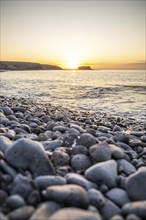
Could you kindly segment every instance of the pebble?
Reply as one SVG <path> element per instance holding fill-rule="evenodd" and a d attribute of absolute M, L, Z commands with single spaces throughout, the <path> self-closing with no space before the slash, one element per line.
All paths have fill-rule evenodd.
<path fill-rule="evenodd" d="M 51 215 L 55 212 L 61 208 L 61 207 L 58 203 L 51 201 L 49 202 L 43 202 L 34 212 L 29 219 L 30 220 L 48 220 Z"/>
<path fill-rule="evenodd" d="M 96 183 L 97 184 L 104 184 L 108 186 L 110 188 L 112 188 L 116 186 L 117 170 L 117 163 L 113 160 L 107 160 L 109 161 L 102 162 L 94 165 L 87 169 L 85 173 L 85 177 L 89 180 Z"/>
<path fill-rule="evenodd" d="M 95 189 L 90 189 L 88 192 L 89 200 L 89 204 L 95 206 L 96 208 L 100 208 L 104 206 L 106 202 L 106 198 L 104 196 L 99 190 Z"/>
<path fill-rule="evenodd" d="M 111 201 L 107 199 L 106 200 L 106 201 L 104 205 L 105 206 L 102 206 L 99 210 L 103 218 L 103 219 L 107 220 L 111 218 L 116 215 L 120 215 L 121 213 L 121 209 L 115 204 Z"/>
<path fill-rule="evenodd" d="M 76 171 L 78 170 L 82 170 L 84 171 L 91 166 L 92 163 L 91 162 L 88 156 L 87 156 L 83 154 L 76 154 L 78 155 L 74 155 L 71 159 L 71 164 L 72 168 L 76 170 Z"/>
<path fill-rule="evenodd" d="M 2 151 L 5 155 L 6 150 L 12 145 L 12 143 L 9 138 L 2 136 L 0 136 L 0 151 Z"/>
<path fill-rule="evenodd" d="M 35 210 L 33 206 L 24 206 L 19 208 L 18 208 L 12 211 L 8 214 L 8 218 L 11 220 L 17 220 L 15 219 L 20 220 L 25 220 L 29 218 L 32 214 L 34 211 Z"/>
<path fill-rule="evenodd" d="M 52 215 L 49 220 L 101 220 L 101 217 L 99 213 L 98 212 L 94 213 L 95 212 L 87 211 L 82 209 L 76 208 L 63 208 Z"/>
<path fill-rule="evenodd" d="M 122 189 L 118 188 L 114 188 L 112 189 L 106 193 L 106 197 L 107 197 L 113 202 L 119 206 L 121 207 L 125 204 L 131 201 L 129 199 L 126 191 Z"/>
<path fill-rule="evenodd" d="M 119 133 L 115 135 L 115 138 L 116 142 L 125 142 L 123 143 L 129 144 L 129 138 L 128 134 L 121 132 L 123 133 Z"/>
<path fill-rule="evenodd" d="M 22 196 L 16 194 L 14 195 L 9 196 L 6 200 L 6 204 L 11 210 L 16 209 L 18 208 L 26 205 L 25 201 Z"/>
<path fill-rule="evenodd" d="M 62 177 L 58 176 L 39 176 L 35 178 L 34 181 L 41 190 L 44 189 L 45 189 L 49 186 L 56 185 L 65 185 L 66 183 L 66 179 Z"/>
<path fill-rule="evenodd" d="M 136 215 L 144 220 L 145 218 L 146 220 L 146 200 L 144 201 L 140 201 L 132 202 L 125 204 L 122 208 L 122 213 L 125 217 L 126 216 L 131 213 Z"/>
<path fill-rule="evenodd" d="M 109 147 L 111 151 L 112 157 L 112 158 L 117 160 L 120 159 L 124 158 L 124 151 L 120 148 L 115 145 L 111 144 L 109 144 Z"/>
<path fill-rule="evenodd" d="M 55 174 L 55 171 L 53 166 L 51 162 L 47 156 L 44 150 L 42 145 L 40 143 L 30 140 L 22 138 L 15 142 L 6 152 L 6 160 L 13 166 L 17 168 L 21 168 L 25 170 L 28 169 L 31 171 L 34 177 L 41 175 L 50 175 Z M 33 160 L 33 164 L 32 162 Z"/>
<path fill-rule="evenodd" d="M 77 144 L 80 145 L 82 145 L 88 148 L 91 146 L 96 144 L 97 143 L 96 139 L 93 135 L 86 133 L 81 134 L 80 136 L 78 136 L 77 140 Z"/>
<path fill-rule="evenodd" d="M 82 187 L 88 191 L 89 189 L 93 188 L 97 189 L 97 185 L 94 183 L 90 181 L 89 181 L 82 176 L 78 174 L 74 173 L 70 173 L 65 176 L 65 177 L 68 184 L 74 184 L 78 185 Z"/>
<path fill-rule="evenodd" d="M 73 146 L 73 147 L 69 149 L 70 154 L 73 155 L 82 154 L 87 155 L 88 154 L 88 150 L 85 146 L 81 145 L 77 145 Z"/>
<path fill-rule="evenodd" d="M 88 204 L 88 196 L 86 191 L 80 186 L 73 184 L 69 184 L 67 185 L 51 186 L 47 187 L 47 189 L 43 191 L 42 190 L 42 194 L 45 198 L 46 199 L 52 200 L 57 202 L 62 203 L 67 206 L 77 207 L 82 208 L 87 208 Z"/>
<path fill-rule="evenodd" d="M 51 151 L 56 149 L 57 148 L 62 146 L 63 145 L 63 141 L 59 140 L 55 140 L 53 141 L 46 141 L 43 143 L 42 143 L 45 149 L 45 150 L 49 151 L 47 150 Z"/>
<path fill-rule="evenodd" d="M 70 158 L 68 154 L 64 151 L 62 150 L 58 150 L 58 149 L 54 151 L 51 157 L 51 161 L 53 162 L 54 166 L 61 166 L 68 165 L 70 160 Z"/>
<path fill-rule="evenodd" d="M 111 151 L 107 143 L 106 142 L 102 142 L 102 143 L 97 144 L 90 147 L 89 149 L 89 153 L 92 159 L 94 159 L 94 161 L 99 162 L 101 162 L 106 161 L 111 159 Z"/>
<path fill-rule="evenodd" d="M 126 180 L 126 190 L 129 197 L 132 201 L 146 200 L 146 167 L 140 167 L 137 171 L 129 176 L 128 177 Z"/>
<path fill-rule="evenodd" d="M 121 160 L 117 160 L 118 166 L 121 167 L 123 172 L 127 175 L 129 175 L 137 171 L 136 170 L 136 169 L 131 163 L 124 159 L 119 159 Z"/>
<path fill-rule="evenodd" d="M 10 108 L 7 106 L 1 108 L 3 112 L 6 116 L 11 115 L 14 113 L 11 108 Z"/>
<path fill-rule="evenodd" d="M 0 211 L 0 220 L 9 220 L 7 216 L 5 215 Z"/>

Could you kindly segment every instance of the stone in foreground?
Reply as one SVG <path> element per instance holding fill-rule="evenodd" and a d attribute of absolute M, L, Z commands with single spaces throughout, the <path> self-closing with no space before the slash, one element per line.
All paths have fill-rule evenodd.
<path fill-rule="evenodd" d="M 22 138 L 14 143 L 6 152 L 6 159 L 8 162 L 8 163 L 17 168 L 20 168 L 24 170 L 30 170 L 34 178 L 35 177 L 41 175 L 54 175 L 55 173 L 54 167 L 53 166 L 47 155 L 44 150 L 42 145 L 40 143 L 26 139 Z"/>
<path fill-rule="evenodd" d="M 117 170 L 117 164 L 114 160 L 110 160 L 108 161 L 99 163 L 92 166 L 88 169 L 87 169 L 85 173 L 85 177 L 89 180 L 96 183 L 97 184 L 104 184 L 108 186 L 110 188 L 112 188 L 116 186 Z"/>

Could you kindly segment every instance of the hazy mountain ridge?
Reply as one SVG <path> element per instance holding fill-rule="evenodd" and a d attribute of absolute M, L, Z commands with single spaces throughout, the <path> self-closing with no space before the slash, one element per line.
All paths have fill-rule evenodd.
<path fill-rule="evenodd" d="M 61 70 L 62 68 L 58 66 L 52 65 L 44 64 L 29 62 L 23 62 L 7 61 L 0 61 L 0 69 L 1 71 L 12 70 Z"/>

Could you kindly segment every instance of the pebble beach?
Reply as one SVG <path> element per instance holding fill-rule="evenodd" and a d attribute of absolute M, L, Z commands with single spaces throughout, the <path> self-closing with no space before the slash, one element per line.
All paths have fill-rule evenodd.
<path fill-rule="evenodd" d="M 137 121 L 132 118 L 106 115 L 104 112 L 92 113 L 85 111 L 73 111 L 61 106 L 55 107 L 49 103 L 41 104 L 22 98 L 1 96 L 0 97 L 0 220 L 125 220 L 142 220 L 146 219 L 146 123 L 141 121 Z"/>

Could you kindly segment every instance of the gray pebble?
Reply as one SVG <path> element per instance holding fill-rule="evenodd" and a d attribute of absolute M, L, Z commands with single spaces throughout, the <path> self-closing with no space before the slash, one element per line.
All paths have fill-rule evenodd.
<path fill-rule="evenodd" d="M 146 200 L 146 167 L 140 167 L 135 173 L 130 175 L 127 179 L 126 182 L 126 190 L 130 199 L 134 201 L 141 200 Z"/>
<path fill-rule="evenodd" d="M 0 220 L 9 220 L 7 216 L 0 211 Z"/>
<path fill-rule="evenodd" d="M 85 170 L 91 166 L 91 162 L 88 156 L 87 156 L 83 154 L 76 154 L 78 155 L 74 155 L 71 159 L 71 165 L 73 169 L 78 170 Z"/>
<path fill-rule="evenodd" d="M 81 145 L 77 145 L 71 148 L 70 149 L 70 154 L 73 155 L 82 154 L 87 155 L 88 154 L 88 150 L 85 146 Z"/>
<path fill-rule="evenodd" d="M 32 214 L 34 211 L 35 210 L 33 206 L 24 206 L 19 208 L 18 208 L 12 211 L 8 214 L 8 218 L 11 220 L 17 220 L 15 219 L 20 220 L 25 220 L 29 218 Z"/>
<path fill-rule="evenodd" d="M 85 173 L 85 177 L 89 180 L 96 183 L 97 184 L 104 184 L 106 185 L 110 188 L 112 188 L 116 186 L 117 170 L 117 164 L 114 160 L 110 160 L 108 161 L 102 162 L 94 165 L 87 169 Z"/>
<path fill-rule="evenodd" d="M 122 212 L 124 216 L 126 216 L 130 214 L 134 214 L 143 219 L 146 219 L 146 200 L 144 201 L 140 201 L 132 202 L 128 203 L 122 207 Z"/>
<path fill-rule="evenodd" d="M 15 177 L 17 173 L 15 169 L 8 164 L 8 163 L 3 160 L 0 160 L 0 168 L 7 174 L 8 174 L 14 178 Z"/>
<path fill-rule="evenodd" d="M 6 160 L 13 166 L 17 168 L 21 168 L 25 170 L 28 169 L 31 171 L 34 177 L 41 175 L 50 175 L 55 174 L 55 171 L 53 166 L 51 162 L 47 156 L 44 150 L 42 145 L 38 142 L 22 138 L 15 142 L 6 152 Z"/>
<path fill-rule="evenodd" d="M 91 189 L 88 191 L 89 203 L 89 204 L 95 206 L 96 208 L 100 208 L 105 205 L 106 201 L 106 199 L 100 191 L 95 189 Z"/>
<path fill-rule="evenodd" d="M 10 109 L 7 105 L 6 107 L 3 107 L 1 108 L 3 112 L 6 116 L 11 115 L 14 113 L 11 109 L 11 107 Z"/>
<path fill-rule="evenodd" d="M 89 181 L 82 176 L 78 174 L 74 173 L 70 173 L 65 176 L 65 177 L 68 184 L 74 184 L 79 185 L 87 190 L 92 189 L 90 188 L 94 188 L 97 189 L 97 185 L 94 183 L 90 181 Z"/>
<path fill-rule="evenodd" d="M 124 154 L 123 150 L 116 146 L 117 145 L 109 144 L 110 150 L 111 150 L 112 158 L 117 159 L 115 160 L 120 159 L 124 158 Z"/>
<path fill-rule="evenodd" d="M 111 151 L 107 143 L 106 142 L 102 142 L 102 143 L 97 144 L 90 147 L 89 149 L 89 153 L 92 159 L 94 159 L 94 161 L 99 162 L 106 161 L 111 159 Z"/>
<path fill-rule="evenodd" d="M 13 210 L 13 209 L 17 209 L 18 208 L 26 205 L 25 200 L 23 199 L 24 198 L 19 195 L 15 195 L 17 194 L 9 196 L 6 200 L 6 204 L 9 208 Z"/>
<path fill-rule="evenodd" d="M 87 133 L 83 133 L 83 134 L 80 135 L 82 136 L 78 136 L 77 141 L 78 146 L 79 145 L 83 145 L 88 148 L 93 145 L 97 143 L 96 138 L 92 135 Z"/>
<path fill-rule="evenodd" d="M 60 203 L 64 203 L 66 207 L 67 206 L 70 206 L 83 208 L 87 208 L 88 204 L 88 196 L 86 191 L 80 186 L 72 184 L 67 184 L 69 185 L 51 186 L 46 189 L 47 190 L 42 191 L 43 196 L 47 199 L 55 201 Z"/>
<path fill-rule="evenodd" d="M 99 213 L 98 212 L 94 213 L 95 212 L 87 211 L 82 209 L 76 208 L 64 208 L 54 213 L 50 218 L 50 220 L 100 220 L 102 219 Z"/>
<path fill-rule="evenodd" d="M 51 215 L 55 212 L 60 209 L 60 205 L 58 203 L 51 201 L 49 202 L 45 202 L 40 205 L 35 211 L 29 219 L 30 220 L 48 220 Z"/>
<path fill-rule="evenodd" d="M 46 141 L 43 143 L 42 143 L 46 151 L 47 150 L 51 150 L 51 151 L 56 149 L 57 148 L 62 146 L 63 142 L 64 141 L 59 140 L 56 140 L 52 141 Z"/>
<path fill-rule="evenodd" d="M 122 168 L 122 171 L 127 175 L 129 175 L 135 172 L 136 172 L 136 168 L 130 163 L 126 160 L 124 159 L 119 159 L 121 160 L 117 160 L 118 166 Z"/>
<path fill-rule="evenodd" d="M 126 218 L 126 220 L 141 220 L 141 218 L 134 214 L 128 214 Z"/>
<path fill-rule="evenodd" d="M 35 178 L 34 181 L 38 186 L 41 190 L 47 188 L 48 186 L 57 185 L 65 185 L 66 183 L 66 179 L 62 177 L 58 176 L 39 176 Z"/>
<path fill-rule="evenodd" d="M 106 195 L 110 200 L 116 204 L 121 207 L 122 206 L 127 203 L 131 201 L 129 199 L 126 191 L 122 189 L 118 188 L 114 188 L 112 189 L 106 193 Z"/>
<path fill-rule="evenodd" d="M 123 132 L 124 133 L 119 133 L 115 135 L 115 138 L 116 142 L 123 142 L 127 144 L 129 143 L 129 135 L 127 135 L 127 134 Z"/>
<path fill-rule="evenodd" d="M 9 139 L 9 138 L 2 136 L 0 136 L 0 151 L 2 151 L 5 155 L 5 151 L 12 145 L 12 143 Z"/>
<path fill-rule="evenodd" d="M 68 154 L 65 152 L 61 150 L 55 150 L 52 155 L 51 157 L 52 163 L 53 161 L 54 166 L 62 166 L 70 164 L 69 163 L 70 158 Z"/>

